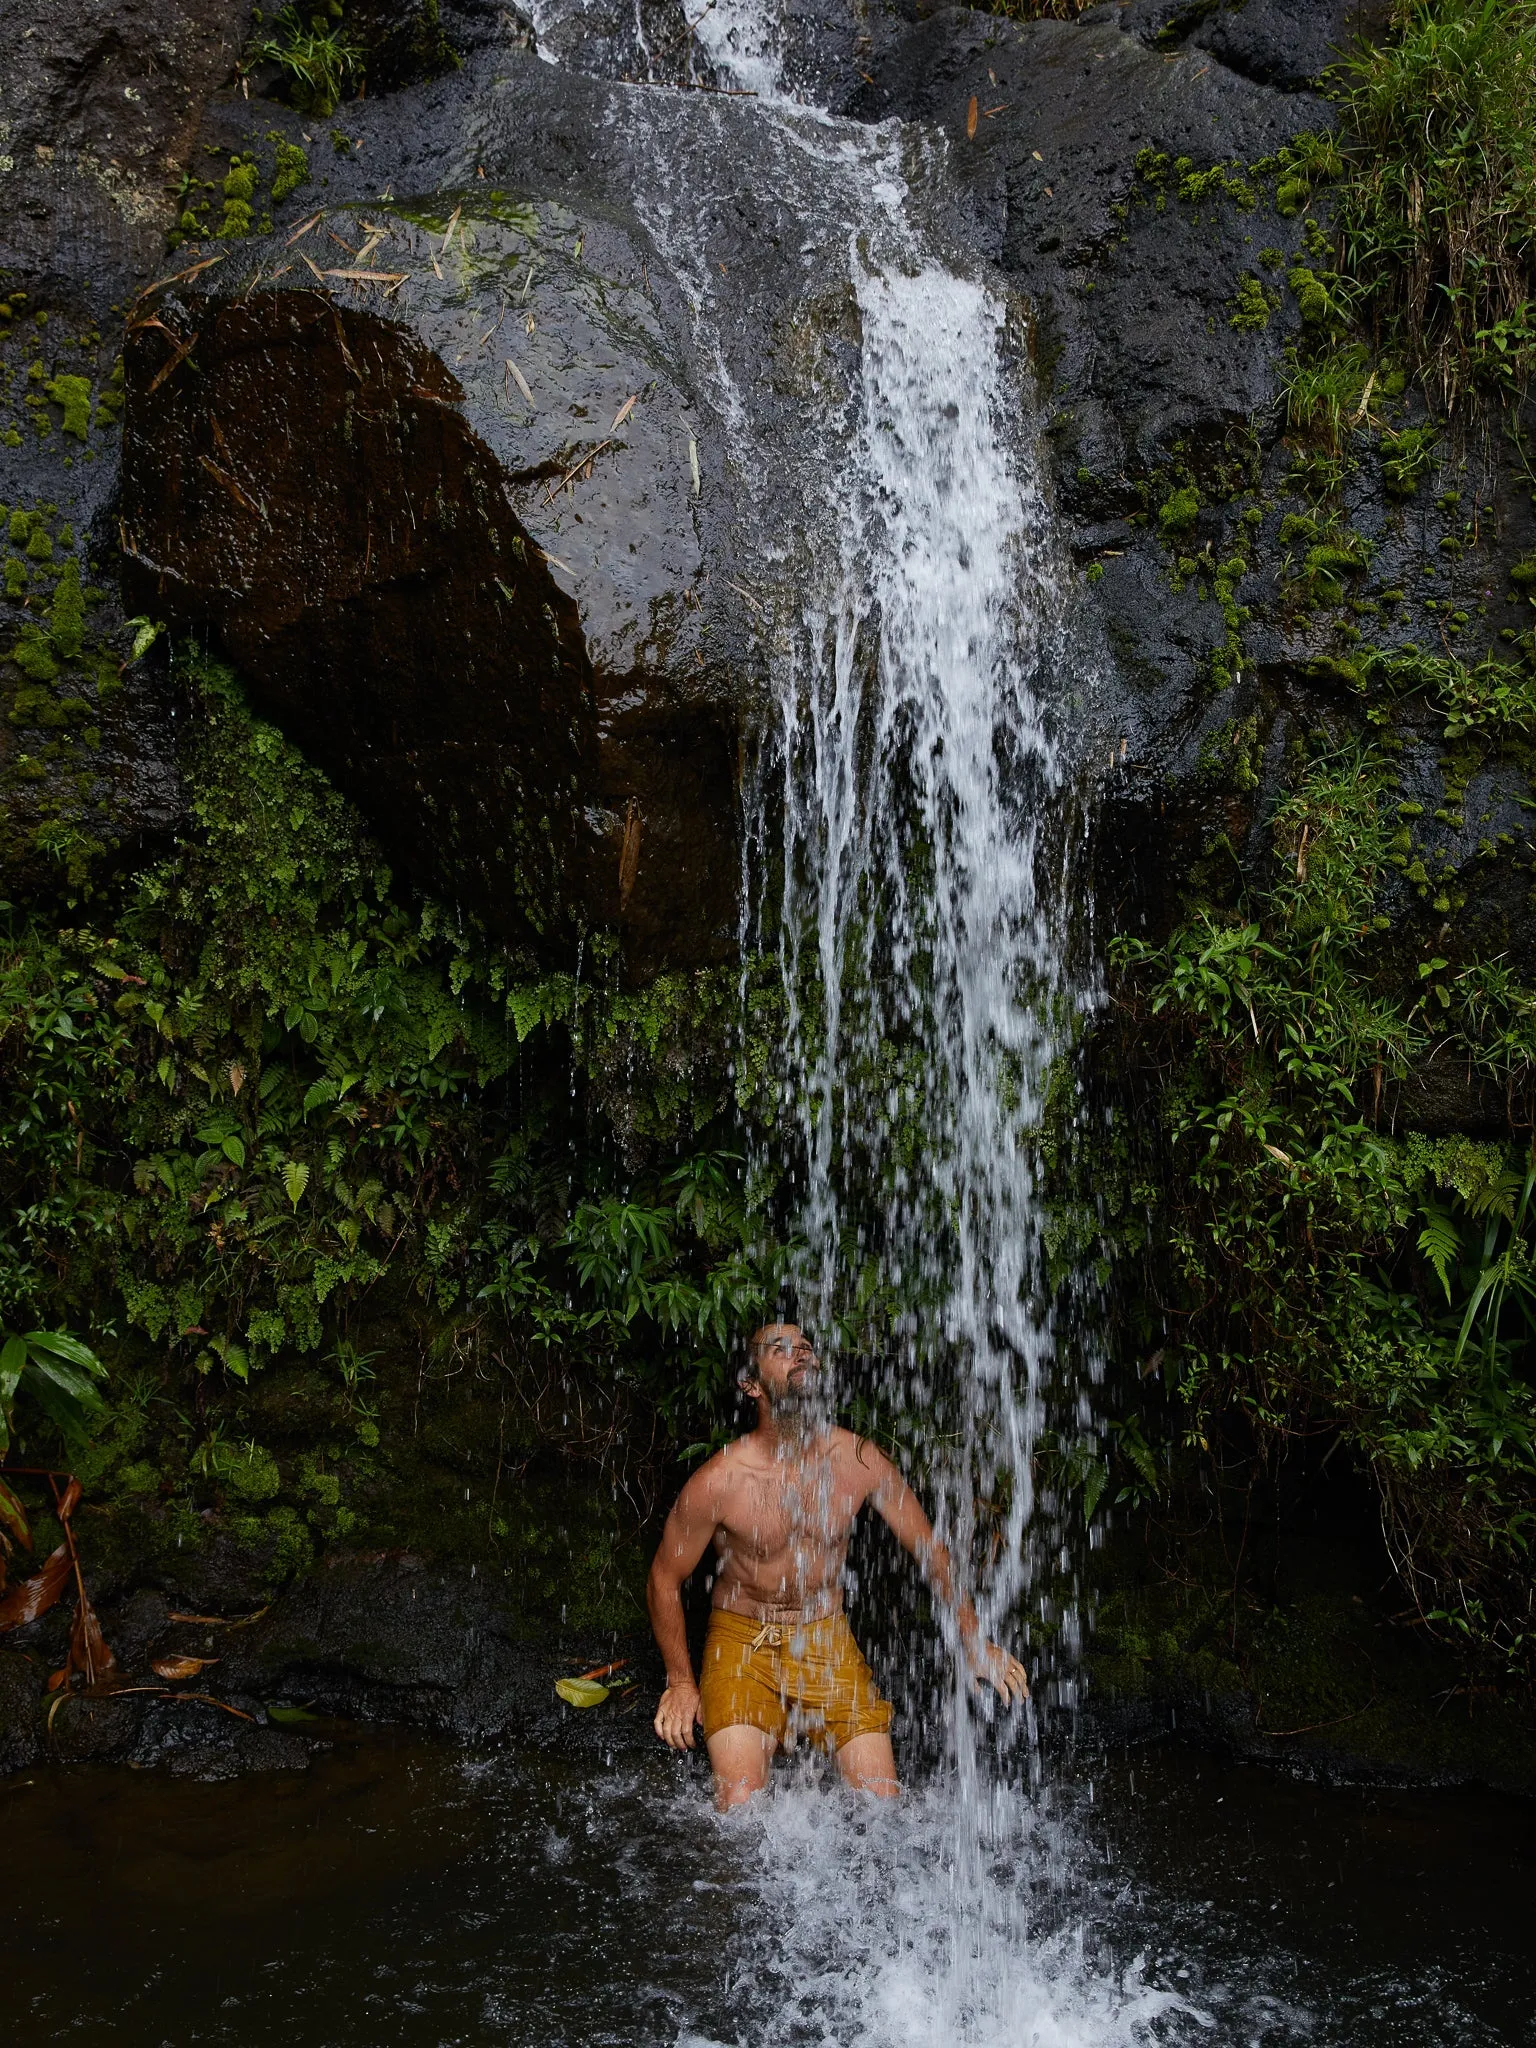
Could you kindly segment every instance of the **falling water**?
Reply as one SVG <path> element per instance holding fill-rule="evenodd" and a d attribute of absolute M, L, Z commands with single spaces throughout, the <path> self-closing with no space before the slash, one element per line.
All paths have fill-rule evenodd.
<path fill-rule="evenodd" d="M 918 1416 L 942 1451 L 924 1462 L 941 1532 L 970 1567 L 984 1628 L 1014 1626 L 1035 1554 L 1033 1456 L 1045 1419 L 1056 1346 L 1033 1150 L 1049 1074 L 1071 1012 L 1088 998 L 1068 972 L 1062 771 L 1041 705 L 1060 657 L 1061 593 L 1040 489 L 1020 343 L 998 294 L 940 257 L 916 221 L 898 132 L 809 119 L 781 93 L 781 30 L 752 0 L 718 0 L 697 30 L 717 68 L 770 104 L 855 195 L 846 258 L 858 329 L 858 386 L 808 524 L 832 542 L 802 569 L 774 661 L 775 738 L 760 789 L 748 944 L 776 944 L 789 1019 L 784 1100 L 800 1140 L 796 1213 L 800 1306 L 830 1349 L 878 1350 L 862 1384 L 888 1428 Z M 952 1658 L 947 1723 L 965 1804 L 977 1798 L 970 1688 Z"/>
<path fill-rule="evenodd" d="M 924 229 L 910 169 L 934 142 L 831 118 L 784 91 L 785 32 L 759 0 L 715 0 L 694 29 L 721 82 L 755 97 L 756 141 L 796 219 L 826 223 L 818 267 L 842 272 L 858 367 L 849 389 L 833 380 L 818 417 L 822 459 L 799 476 L 795 532 L 763 531 L 753 564 L 769 602 L 770 727 L 749 801 L 743 937 L 747 954 L 777 953 L 787 1014 L 779 1146 L 759 1166 L 784 1173 L 800 1315 L 816 1330 L 846 1397 L 867 1402 L 890 1435 L 922 1447 L 921 1487 L 973 1587 L 984 1630 L 1024 1648 L 1041 1523 L 1032 1466 L 1059 1375 L 1034 1151 L 1051 1065 L 1087 992 L 1069 972 L 1063 769 L 1044 709 L 1060 657 L 1061 590 L 1041 491 L 1018 315 Z M 1039 1853 L 1022 1744 L 993 1741 L 950 1630 L 945 1683 L 932 1701 L 944 1762 L 922 1797 L 857 1827 L 827 1829 L 822 1795 L 786 1782 L 765 1814 L 749 1818 L 758 1926 L 732 1964 L 751 2041 L 1077 2043 L 1133 2040 L 1166 1997 L 1088 1972 L 1062 1927 L 1046 1930 L 1027 1874 Z M 724 293 L 700 254 L 719 171 L 682 138 L 659 93 L 641 92 L 623 117 L 634 156 L 653 165 L 636 207 L 689 295 L 700 356 L 715 370 L 711 401 L 745 477 L 778 456 L 759 442 L 735 375 Z M 909 1671 L 917 1695 L 932 1673 Z"/>

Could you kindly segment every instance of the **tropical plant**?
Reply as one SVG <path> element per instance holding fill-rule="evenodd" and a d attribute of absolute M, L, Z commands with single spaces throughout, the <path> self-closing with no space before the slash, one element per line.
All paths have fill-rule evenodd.
<path fill-rule="evenodd" d="M 258 29 L 248 49 L 247 61 L 273 63 L 282 72 L 290 99 L 303 112 L 322 118 L 330 116 L 361 72 L 364 51 L 328 12 L 309 12 L 296 4 L 283 7 L 267 30 Z"/>
<path fill-rule="evenodd" d="M 0 1458 L 9 1453 L 14 1429 L 14 1412 L 18 1396 L 29 1398 L 66 1438 L 83 1436 L 100 1416 L 103 1403 L 97 1382 L 105 1377 L 105 1368 L 87 1346 L 67 1332 L 35 1330 L 22 1334 L 0 1332 Z"/>
<path fill-rule="evenodd" d="M 1393 37 L 1360 47 L 1333 74 L 1344 162 L 1338 201 L 1344 263 L 1357 304 L 1448 405 L 1472 382 L 1524 382 L 1536 353 L 1536 9 L 1529 0 L 1409 0 L 1398 8 Z"/>

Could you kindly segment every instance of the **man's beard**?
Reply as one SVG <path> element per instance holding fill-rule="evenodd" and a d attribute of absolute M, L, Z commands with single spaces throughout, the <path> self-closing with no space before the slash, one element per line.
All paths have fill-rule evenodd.
<path fill-rule="evenodd" d="M 775 1423 L 782 1433 L 799 1437 L 811 1436 L 823 1430 L 830 1422 L 832 1411 L 830 1390 L 821 1371 L 807 1371 L 790 1377 L 778 1391 L 768 1393 L 769 1407 Z"/>

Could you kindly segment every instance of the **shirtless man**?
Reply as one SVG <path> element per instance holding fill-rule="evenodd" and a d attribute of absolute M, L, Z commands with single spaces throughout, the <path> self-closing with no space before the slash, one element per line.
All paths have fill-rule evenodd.
<path fill-rule="evenodd" d="M 775 1749 L 798 1736 L 833 1750 L 844 1781 L 884 1797 L 899 1791 L 889 1731 L 892 1709 L 879 1695 L 843 1613 L 841 1580 L 852 1526 L 865 1502 L 873 1505 L 922 1570 L 935 1594 L 953 1612 L 971 1672 L 1011 1705 L 1029 1696 L 1024 1666 L 981 1636 L 974 1608 L 956 1589 L 951 1558 L 895 1466 L 866 1440 L 833 1424 L 824 1406 L 817 1355 L 799 1327 L 775 1322 L 757 1330 L 740 1385 L 758 1403 L 757 1427 L 710 1459 L 685 1485 L 669 1516 L 647 1583 L 648 1608 L 668 1679 L 654 1723 L 658 1736 L 676 1750 L 695 1747 L 695 1724 L 703 1726 L 720 1809 L 738 1805 L 766 1785 Z M 701 1683 L 696 1684 L 687 1645 L 680 1589 L 713 1541 L 718 1559 Z"/>

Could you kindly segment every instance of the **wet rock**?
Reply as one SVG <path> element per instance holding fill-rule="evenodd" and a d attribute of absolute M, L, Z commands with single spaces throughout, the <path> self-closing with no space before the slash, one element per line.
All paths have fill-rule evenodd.
<path fill-rule="evenodd" d="M 0 260 L 48 289 L 80 298 L 100 316 L 111 301 L 136 288 L 164 258 L 165 238 L 176 220 L 176 179 L 187 159 L 208 94 L 229 76 L 249 28 L 250 12 L 244 0 L 50 0 L 11 21 L 0 107 L 5 129 L 6 168 L 0 178 Z"/>
<path fill-rule="evenodd" d="M 559 955 L 580 926 L 617 925 L 633 975 L 722 958 L 734 930 L 734 728 L 687 670 L 708 674 L 697 587 L 705 566 L 695 520 L 684 394 L 641 284 L 642 260 L 631 239 L 604 223 L 582 227 L 567 211 L 471 192 L 428 222 L 391 208 L 340 209 L 300 243 L 336 273 L 327 305 L 305 263 L 264 243 L 223 268 L 216 291 L 164 295 L 160 326 L 129 338 L 123 504 L 129 587 L 146 609 L 217 636 L 268 711 L 358 802 L 411 880 L 472 908 L 503 936 Z M 194 361 L 173 362 L 168 329 L 198 337 Z M 281 269 L 283 289 L 250 286 Z"/>
<path fill-rule="evenodd" d="M 95 1696 L 68 1694 L 52 1714 L 47 1733 L 47 1753 L 59 1761 L 74 1763 L 118 1760 L 132 1747 L 145 1709 L 142 1698 L 124 1693 Z"/>
<path fill-rule="evenodd" d="M 349 105 L 350 147 L 292 201 L 274 237 L 197 256 L 206 267 L 157 302 L 176 337 L 146 326 L 131 337 L 123 508 L 135 602 L 219 637 L 258 696 L 359 802 L 402 869 L 513 937 L 569 961 L 574 929 L 617 929 L 630 978 L 727 958 L 737 942 L 739 764 L 763 669 L 760 539 L 766 503 L 787 494 L 812 449 L 805 400 L 770 378 L 771 348 L 817 289 L 815 185 L 787 138 L 712 225 L 682 234 L 656 192 L 690 189 L 723 146 L 764 150 L 765 130 L 741 104 L 706 95 L 657 96 L 665 135 L 635 120 L 632 96 L 509 49 L 410 94 Z M 243 102 L 221 100 L 205 132 L 231 151 L 265 147 Z M 705 251 L 729 323 L 723 345 L 699 324 L 696 267 Z M 748 471 L 746 438 L 775 458 Z"/>
<path fill-rule="evenodd" d="M 44 1752 L 45 1673 L 38 1661 L 18 1650 L 0 1650 L 0 1776 L 35 1763 Z"/>

